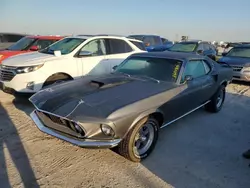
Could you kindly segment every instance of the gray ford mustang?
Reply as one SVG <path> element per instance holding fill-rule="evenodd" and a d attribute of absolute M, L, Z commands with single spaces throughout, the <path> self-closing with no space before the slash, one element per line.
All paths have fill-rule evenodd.
<path fill-rule="evenodd" d="M 61 83 L 41 91 L 33 95 L 30 100 L 36 109 L 31 113 L 31 117 L 39 129 L 48 134 L 82 147 L 95 147 L 108 148 L 117 147 L 118 152 L 131 161 L 138 162 L 147 157 L 154 148 L 157 141 L 159 130 L 194 111 L 204 106 L 206 110 L 213 112 L 217 112 L 221 110 L 225 97 L 225 88 L 230 82 L 232 78 L 232 69 L 226 65 L 221 65 L 209 58 L 193 54 L 173 52 L 154 52 L 150 53 L 140 53 L 132 55 L 122 62 L 119 66 L 115 67 L 113 72 L 107 75 L 95 76 L 91 75 L 72 81 Z"/>

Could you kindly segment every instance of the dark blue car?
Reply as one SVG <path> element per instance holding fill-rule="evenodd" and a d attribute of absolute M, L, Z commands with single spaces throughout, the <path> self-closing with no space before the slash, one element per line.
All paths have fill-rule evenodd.
<path fill-rule="evenodd" d="M 250 45 L 238 45 L 230 50 L 229 52 L 221 54 L 224 56 L 218 60 L 218 63 L 225 64 L 227 64 L 233 68 L 233 79 L 235 80 L 248 81 L 249 83 L 250 79 Z"/>
<path fill-rule="evenodd" d="M 143 41 L 144 44 L 146 49 L 148 52 L 157 51 L 165 51 L 167 49 L 167 45 L 164 44 L 161 37 L 157 35 L 130 35 L 127 37 L 131 38 L 135 38 L 135 39 Z"/>

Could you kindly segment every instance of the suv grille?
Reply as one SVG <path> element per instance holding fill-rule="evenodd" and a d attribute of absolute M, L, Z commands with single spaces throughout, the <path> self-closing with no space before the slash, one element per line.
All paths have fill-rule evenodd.
<path fill-rule="evenodd" d="M 233 70 L 233 71 L 238 72 L 240 72 L 243 68 L 244 67 L 236 66 L 232 66 Z"/>
<path fill-rule="evenodd" d="M 16 67 L 2 66 L 1 65 L 0 72 L 0 80 L 5 81 L 10 81 L 14 78 L 15 74 Z"/>

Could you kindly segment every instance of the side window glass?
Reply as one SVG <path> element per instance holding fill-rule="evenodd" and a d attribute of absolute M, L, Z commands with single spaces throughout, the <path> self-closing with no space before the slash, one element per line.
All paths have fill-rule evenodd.
<path fill-rule="evenodd" d="M 113 54 L 128 53 L 134 50 L 131 47 L 126 41 L 118 39 L 111 39 L 109 40 L 110 48 L 110 53 Z"/>
<path fill-rule="evenodd" d="M 204 50 L 203 45 L 203 43 L 200 43 L 198 46 L 197 50 L 196 51 L 202 50 L 203 51 Z"/>
<path fill-rule="evenodd" d="M 143 40 L 144 44 L 147 44 L 147 46 L 150 46 L 155 44 L 154 38 L 149 36 L 145 36 Z"/>
<path fill-rule="evenodd" d="M 184 81 L 185 77 L 185 76 L 189 75 L 193 77 L 194 79 L 200 77 L 204 75 L 206 75 L 206 71 L 204 66 L 204 62 L 201 60 L 193 60 L 191 61 L 190 61 L 186 64 L 184 72 L 182 76 L 182 81 Z"/>
<path fill-rule="evenodd" d="M 208 74 L 211 70 L 211 69 L 207 62 L 205 61 L 203 61 L 203 63 L 205 70 L 205 74 Z"/>
<path fill-rule="evenodd" d="M 39 51 L 41 49 L 43 49 L 47 47 L 52 44 L 53 44 L 54 41 L 52 40 L 38 40 L 31 46 L 38 46 Z"/>
<path fill-rule="evenodd" d="M 80 51 L 88 51 L 92 53 L 92 56 L 97 56 L 106 55 L 106 53 L 105 40 L 103 39 L 99 39 L 91 41 L 84 46 L 83 47 Z"/>
<path fill-rule="evenodd" d="M 209 44 L 205 44 L 203 45 L 204 51 L 206 51 L 210 49 Z"/>
<path fill-rule="evenodd" d="M 160 45 L 161 43 L 161 38 L 159 37 L 153 37 L 154 39 L 154 44 L 156 45 Z"/>

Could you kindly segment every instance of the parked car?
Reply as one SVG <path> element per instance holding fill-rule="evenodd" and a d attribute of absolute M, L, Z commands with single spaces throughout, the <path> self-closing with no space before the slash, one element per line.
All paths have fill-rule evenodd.
<path fill-rule="evenodd" d="M 147 51 L 149 52 L 156 51 L 165 51 L 167 48 L 164 44 L 161 37 L 156 35 L 131 35 L 127 36 L 130 38 L 134 38 L 139 40 L 143 42 L 145 46 Z"/>
<path fill-rule="evenodd" d="M 79 78 L 88 74 L 104 74 L 112 71 L 112 67 L 120 63 L 131 54 L 138 52 L 147 52 L 140 49 L 142 42 L 134 39 L 129 39 L 125 37 L 105 36 L 96 36 L 92 37 L 86 36 L 77 36 L 73 37 L 67 37 L 42 50 L 25 54 L 22 54 L 8 58 L 1 63 L 0 70 L 0 82 L 1 80 L 3 91 L 11 93 L 34 93 L 50 85 L 63 81 L 67 81 Z"/>
<path fill-rule="evenodd" d="M 45 48 L 59 40 L 63 38 L 62 36 L 27 36 L 22 38 L 12 45 L 5 49 L 1 51 L 0 52 L 0 63 L 5 59 L 12 56 L 19 54 L 25 53 L 33 51 L 37 51 Z"/>
<path fill-rule="evenodd" d="M 39 129 L 46 133 L 79 146 L 84 147 L 111 148 L 116 146 L 119 153 L 131 161 L 138 162 L 148 156 L 152 151 L 157 141 L 159 130 L 198 109 L 204 106 L 210 112 L 219 112 L 223 105 L 226 93 L 225 88 L 231 80 L 232 76 L 232 70 L 229 66 L 221 65 L 207 57 L 193 54 L 172 52 L 153 52 L 149 53 L 139 53 L 131 55 L 120 64 L 114 67 L 114 71 L 112 73 L 100 76 L 88 76 L 74 81 L 58 84 L 41 91 L 33 95 L 30 100 L 36 109 L 31 113 L 31 117 Z"/>
<path fill-rule="evenodd" d="M 250 82 L 250 45 L 245 45 L 247 44 L 244 45 L 238 45 L 233 48 L 227 53 L 222 53 L 223 57 L 218 60 L 218 63 L 222 64 L 226 64 L 232 67 L 233 69 L 233 80 L 238 80 Z"/>
<path fill-rule="evenodd" d="M 165 48 L 166 50 L 174 45 L 174 41 L 171 41 L 165 38 L 161 38 L 163 43 L 165 46 Z"/>
<path fill-rule="evenodd" d="M 12 33 L 0 33 L 0 48 L 1 50 L 6 48 L 13 44 L 22 38 L 26 36 L 26 34 Z"/>
<path fill-rule="evenodd" d="M 207 42 L 198 40 L 199 41 L 187 41 L 179 42 L 173 45 L 172 47 L 168 48 L 169 51 L 176 52 L 177 52 L 196 53 L 202 55 L 207 56 L 213 60 L 216 60 L 217 51 L 215 47 Z"/>

